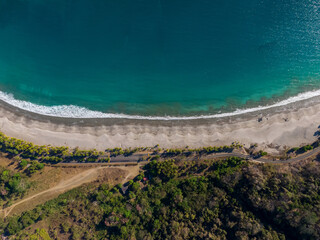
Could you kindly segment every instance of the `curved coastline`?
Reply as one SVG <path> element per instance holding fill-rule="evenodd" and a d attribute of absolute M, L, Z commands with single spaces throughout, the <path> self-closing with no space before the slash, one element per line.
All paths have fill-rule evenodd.
<path fill-rule="evenodd" d="M 188 119 L 155 119 L 151 119 L 105 118 L 87 118 L 55 116 L 50 116 L 32 112 L 10 104 L 0 98 L 0 130 L 9 136 L 18 138 L 33 142 L 40 145 L 45 145 L 77 147 L 88 149 L 94 148 L 101 150 L 108 148 L 121 147 L 125 148 L 134 147 L 151 147 L 158 144 L 164 148 L 187 147 L 185 146 L 196 147 L 228 145 L 235 141 L 239 141 L 247 146 L 257 143 L 262 148 L 266 149 L 270 152 L 276 152 L 286 147 L 297 146 L 314 142 L 318 138 L 315 134 L 320 123 L 320 90 L 305 95 L 301 94 L 286 101 L 282 101 L 277 104 L 249 111 L 242 114 L 236 114 L 220 117 Z"/>
<path fill-rule="evenodd" d="M 316 97 L 320 96 L 320 89 L 318 90 L 310 91 L 298 94 L 298 95 L 289 97 L 289 98 L 268 105 L 249 108 L 239 109 L 231 112 L 212 114 L 205 115 L 187 116 L 151 116 L 133 115 L 123 114 L 105 113 L 97 111 L 90 110 L 86 108 L 72 105 L 48 106 L 39 105 L 29 102 L 21 100 L 15 99 L 13 95 L 0 91 L 0 100 L 4 101 L 12 106 L 31 112 L 42 115 L 55 117 L 72 118 L 96 118 L 119 119 L 146 120 L 176 121 L 183 120 L 215 119 L 229 117 L 262 111 L 274 108 L 281 107 L 298 102 L 307 100 Z"/>

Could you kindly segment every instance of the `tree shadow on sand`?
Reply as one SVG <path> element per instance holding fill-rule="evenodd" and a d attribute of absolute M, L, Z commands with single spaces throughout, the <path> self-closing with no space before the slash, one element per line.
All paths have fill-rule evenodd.
<path fill-rule="evenodd" d="M 314 136 L 320 137 L 320 126 L 319 124 L 318 129 L 314 134 Z"/>

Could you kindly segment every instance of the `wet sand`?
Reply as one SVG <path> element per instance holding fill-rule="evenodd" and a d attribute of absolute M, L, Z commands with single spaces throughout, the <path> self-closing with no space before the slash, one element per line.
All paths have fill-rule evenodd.
<path fill-rule="evenodd" d="M 206 146 L 215 146 L 228 145 L 237 140 L 248 147 L 252 144 L 258 144 L 261 148 L 274 149 L 282 149 L 288 147 L 299 146 L 314 142 L 317 138 L 316 133 L 320 124 L 320 98 L 318 97 L 276 108 L 229 117 L 214 119 L 180 120 L 149 120 L 115 119 L 83 119 L 52 117 L 29 112 L 12 106 L 0 100 L 0 130 L 7 135 L 42 145 L 78 147 L 84 149 L 90 149 L 94 148 L 101 150 L 108 148 L 120 147 L 124 148 L 133 147 L 151 147 L 158 144 L 164 148 L 190 147 L 195 148 Z"/>

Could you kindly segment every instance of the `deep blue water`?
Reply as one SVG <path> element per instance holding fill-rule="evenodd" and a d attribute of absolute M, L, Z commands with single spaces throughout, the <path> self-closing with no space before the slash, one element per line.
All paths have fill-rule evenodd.
<path fill-rule="evenodd" d="M 45 106 L 62 105 L 73 105 L 108 113 L 119 113 L 145 115 L 195 115 L 231 111 L 237 108 L 246 108 L 275 102 L 306 91 L 320 88 L 320 3 L 316 1 L 300 0 L 112 0 L 0 0 L 0 90 L 14 95 L 14 98 Z"/>

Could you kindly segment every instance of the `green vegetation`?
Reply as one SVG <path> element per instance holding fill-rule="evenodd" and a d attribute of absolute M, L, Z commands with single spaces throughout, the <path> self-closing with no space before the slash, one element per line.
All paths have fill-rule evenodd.
<path fill-rule="evenodd" d="M 103 152 L 99 152 L 95 150 L 83 151 L 76 149 L 72 151 L 67 147 L 58 147 L 44 146 L 40 146 L 14 138 L 7 137 L 2 133 L 0 133 L 0 151 L 8 154 L 8 157 L 13 157 L 24 160 L 36 160 L 40 162 L 58 163 L 64 161 L 69 162 L 67 161 L 89 162 L 98 161 L 98 158 L 103 155 Z M 22 165 L 20 166 L 23 167 L 24 162 L 21 161 Z"/>
<path fill-rule="evenodd" d="M 304 146 L 298 149 L 299 154 L 300 153 L 303 153 L 313 149 L 313 146 L 309 145 L 305 145 L 307 146 Z"/>
<path fill-rule="evenodd" d="M 301 147 L 297 147 L 291 148 L 290 151 L 289 149 L 287 153 L 290 153 L 301 154 L 314 149 L 314 148 L 319 147 L 319 141 L 317 141 L 311 145 L 306 145 Z"/>
<path fill-rule="evenodd" d="M 264 151 L 260 150 L 258 154 L 260 155 L 258 156 L 262 156 L 260 157 L 265 156 L 268 154 L 268 153 Z"/>
<path fill-rule="evenodd" d="M 188 149 L 190 148 L 182 149 L 168 149 L 164 151 L 162 155 L 163 157 L 168 156 L 175 156 L 183 154 L 187 154 L 196 153 L 201 155 L 205 154 L 209 154 L 223 152 L 232 152 L 233 149 L 238 149 L 244 146 L 237 142 L 235 142 L 230 145 L 217 147 L 206 147 L 195 149 Z"/>
<path fill-rule="evenodd" d="M 171 160 L 159 161 L 153 161 L 148 165 L 145 168 L 149 170 L 149 174 L 153 177 L 155 176 L 159 176 L 163 179 L 167 180 L 172 178 L 176 176 L 178 172 L 177 173 L 178 168 L 174 162 L 175 162 L 172 158 Z"/>
<path fill-rule="evenodd" d="M 44 168 L 44 163 L 73 162 L 110 162 L 110 158 L 121 155 L 128 156 L 140 151 L 153 151 L 152 155 L 147 157 L 150 162 L 136 178 L 123 185 L 119 184 L 113 187 L 106 184 L 85 186 L 75 189 L 19 215 L 10 217 L 0 223 L 0 231 L 17 239 L 191 239 L 320 239 L 320 162 L 298 163 L 293 166 L 285 166 L 283 171 L 280 166 L 251 163 L 234 157 L 218 161 L 189 161 L 180 160 L 190 155 L 206 157 L 209 153 L 230 152 L 243 146 L 237 142 L 229 146 L 192 149 L 169 149 L 162 151 L 159 147 L 126 149 L 119 148 L 111 149 L 101 152 L 94 150 L 86 151 L 64 147 L 39 146 L 13 138 L 8 137 L 0 133 L 0 150 L 16 160 L 21 173 L 15 173 L 5 169 L 0 169 L 0 194 L 3 204 L 10 205 L 12 200 L 23 196 L 30 185 L 27 181 L 27 177 Z M 296 154 L 304 153 L 318 146 L 318 143 L 309 145 L 287 151 Z M 261 151 L 251 154 L 257 157 L 265 156 L 268 152 Z M 43 222 L 41 230 L 29 227 L 35 226 L 39 222 Z"/>
<path fill-rule="evenodd" d="M 22 170 L 23 169 L 28 165 L 28 161 L 24 159 L 22 159 L 19 164 L 19 166 Z"/>
<path fill-rule="evenodd" d="M 184 161 L 178 162 L 171 159 L 164 161 L 151 161 L 135 179 L 128 182 L 128 190 L 125 195 L 121 193 L 122 184 L 113 187 L 106 184 L 98 186 L 90 185 L 75 189 L 59 196 L 59 197 L 22 214 L 8 218 L 2 225 L 3 231 L 8 234 L 16 234 L 16 239 L 26 239 L 36 233 L 26 228 L 40 221 L 47 224 L 49 228 L 44 228 L 52 239 L 233 239 L 320 239 L 320 171 L 320 162 L 298 163 L 292 167 L 288 166 L 273 165 L 250 163 L 238 158 L 230 158 L 225 160 L 215 161 Z"/>
<path fill-rule="evenodd" d="M 115 148 L 113 149 L 106 149 L 106 152 L 110 154 L 110 156 L 115 157 L 120 155 L 129 156 L 139 151 L 151 150 L 149 149 L 151 148 L 136 148 L 130 149 L 132 148 L 125 149 L 119 148 Z"/>
<path fill-rule="evenodd" d="M 1 200 L 4 201 L 9 201 L 13 199 L 14 198 L 22 197 L 26 191 L 30 186 L 30 185 L 27 180 L 27 178 L 23 176 L 19 173 L 14 173 L 9 170 L 5 169 L 1 168 L 3 169 L 0 169 L 0 192 Z"/>
<path fill-rule="evenodd" d="M 31 161 L 30 166 L 24 171 L 29 175 L 31 175 L 35 173 L 39 170 L 43 169 L 44 168 L 44 164 L 42 163 L 37 162 L 39 161 Z"/>
<path fill-rule="evenodd" d="M 169 149 L 165 150 L 160 154 L 160 150 L 157 146 L 153 148 L 135 148 L 123 149 L 121 148 L 107 149 L 103 152 L 95 150 L 80 150 L 77 148 L 72 150 L 66 147 L 39 146 L 28 142 L 14 138 L 9 137 L 0 132 L 0 152 L 7 153 L 9 158 L 15 158 L 20 160 L 20 167 L 24 168 L 27 160 L 36 160 L 40 162 L 50 163 L 53 164 L 61 162 L 70 162 L 74 161 L 79 162 L 110 162 L 110 157 L 115 157 L 120 155 L 129 156 L 139 151 L 151 151 L 160 157 L 165 158 L 180 155 L 189 155 L 193 153 L 199 154 L 201 155 L 222 152 L 230 152 L 234 149 L 242 147 L 242 145 L 236 142 L 229 146 L 213 147 L 207 147 L 196 149 Z M 150 156 L 150 159 L 154 159 L 154 156 Z"/>
<path fill-rule="evenodd" d="M 39 162 L 54 164 L 62 162 L 110 162 L 112 157 L 122 156 L 127 157 L 138 152 L 145 152 L 146 157 L 140 157 L 144 160 L 167 159 L 180 157 L 180 159 L 185 159 L 186 157 L 197 158 L 203 158 L 207 155 L 215 153 L 227 152 L 231 152 L 235 149 L 238 149 L 244 147 L 239 142 L 235 142 L 230 145 L 215 147 L 206 147 L 194 149 L 187 147 L 183 149 L 178 148 L 176 149 L 168 149 L 162 150 L 157 146 L 150 148 L 133 148 L 123 149 L 121 148 L 107 149 L 103 152 L 95 150 L 88 150 L 70 149 L 67 147 L 40 146 L 14 138 L 7 137 L 7 136 L 0 132 L 0 152 L 6 153 L 9 158 L 19 159 L 21 164 L 20 167 L 24 169 L 27 160 L 36 160 Z M 293 153 L 298 154 L 304 153 L 319 146 L 319 141 L 316 141 L 315 143 L 298 148 L 293 148 L 286 152 L 284 156 L 276 157 L 282 159 L 287 157 L 287 154 Z M 263 151 L 255 152 L 253 151 L 256 144 L 250 147 L 252 148 L 246 150 L 253 156 L 257 158 L 268 155 L 268 153 Z"/>
<path fill-rule="evenodd" d="M 32 240 L 51 240 L 50 236 L 49 235 L 45 229 L 37 229 L 35 233 L 31 235 L 29 239 Z"/>

